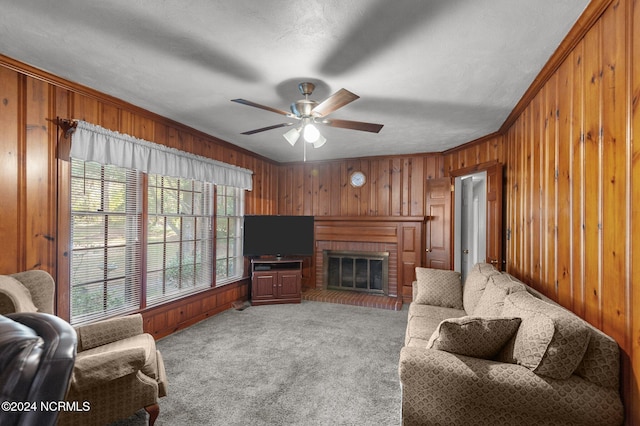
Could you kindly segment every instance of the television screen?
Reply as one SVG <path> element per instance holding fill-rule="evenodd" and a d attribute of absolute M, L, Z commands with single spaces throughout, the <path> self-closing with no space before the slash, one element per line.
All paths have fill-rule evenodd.
<path fill-rule="evenodd" d="M 312 256 L 314 252 L 314 216 L 287 216 L 265 215 L 249 215 L 244 217 L 243 256 Z"/>

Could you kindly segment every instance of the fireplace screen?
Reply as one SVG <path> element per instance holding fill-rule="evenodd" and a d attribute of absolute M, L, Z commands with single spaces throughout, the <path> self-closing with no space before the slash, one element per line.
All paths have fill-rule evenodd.
<path fill-rule="evenodd" d="M 373 293 L 388 294 L 388 264 L 389 252 L 365 252 L 343 251 L 324 251 L 323 255 L 324 277 L 326 288 L 333 289 L 349 290 Z"/>

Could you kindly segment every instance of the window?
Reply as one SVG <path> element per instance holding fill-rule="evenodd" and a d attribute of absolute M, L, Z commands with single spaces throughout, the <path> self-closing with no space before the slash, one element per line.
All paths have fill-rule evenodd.
<path fill-rule="evenodd" d="M 242 246 L 242 221 L 244 209 L 243 203 L 242 190 L 236 188 L 225 186 L 218 186 L 216 198 L 217 202 L 216 213 L 216 280 L 218 284 L 229 282 L 242 276 L 243 265 Z"/>
<path fill-rule="evenodd" d="M 72 247 L 70 288 L 71 324 L 78 324 L 159 304 L 216 285 L 223 285 L 241 278 L 243 270 L 241 223 L 244 211 L 243 190 L 196 181 L 155 175 L 146 175 L 132 170 L 73 159 L 71 165 L 71 235 Z"/>
<path fill-rule="evenodd" d="M 213 185 L 197 181 L 150 175 L 148 186 L 147 255 L 147 305 L 152 305 L 173 298 L 178 294 L 186 294 L 202 288 L 210 287 L 213 282 L 213 235 L 212 231 L 213 215 Z"/>
<path fill-rule="evenodd" d="M 140 239 L 142 213 L 139 193 L 140 173 L 120 168 L 73 160 L 71 170 L 71 234 L 72 244 L 70 304 L 72 322 L 77 323 L 90 321 L 97 318 L 137 309 L 140 303 L 141 277 L 140 269 L 142 253 Z"/>

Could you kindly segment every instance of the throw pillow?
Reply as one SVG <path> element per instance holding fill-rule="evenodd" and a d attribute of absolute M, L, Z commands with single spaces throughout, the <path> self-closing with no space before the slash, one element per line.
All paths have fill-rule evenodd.
<path fill-rule="evenodd" d="M 484 292 L 476 304 L 473 314 L 477 316 L 500 316 L 502 312 L 504 300 L 509 294 L 519 291 L 527 291 L 524 284 L 515 280 L 508 274 L 502 273 L 490 276 L 487 282 Z"/>
<path fill-rule="evenodd" d="M 37 308 L 33 303 L 29 290 L 18 280 L 12 277 L 4 275 L 0 275 L 0 291 L 8 300 L 14 306 L 5 306 L 5 303 L 0 302 L 2 305 L 2 314 L 6 314 L 16 312 L 38 312 Z"/>
<path fill-rule="evenodd" d="M 515 362 L 528 368 L 537 374 L 561 380 L 568 379 L 579 365 L 585 353 L 591 336 L 590 331 L 585 323 L 577 317 L 559 306 L 555 306 L 536 298 L 525 291 L 513 293 L 507 296 L 504 301 L 502 316 L 515 316 L 523 318 L 521 325 L 515 336 L 512 346 L 513 350 L 512 357 Z"/>
<path fill-rule="evenodd" d="M 489 277 L 500 273 L 491 264 L 483 263 L 479 263 L 474 266 L 465 279 L 463 290 L 463 303 L 464 309 L 468 315 L 474 315 L 476 306 L 485 289 Z"/>
<path fill-rule="evenodd" d="M 427 344 L 427 348 L 437 349 L 457 354 L 479 358 L 490 359 L 497 355 L 500 350 L 516 333 L 521 322 L 521 318 L 493 317 L 465 317 L 446 319 L 440 323 Z"/>
<path fill-rule="evenodd" d="M 461 284 L 460 273 L 455 271 L 416 267 L 417 288 L 416 303 L 423 304 L 460 309 L 463 309 L 462 300 L 462 288 Z"/>

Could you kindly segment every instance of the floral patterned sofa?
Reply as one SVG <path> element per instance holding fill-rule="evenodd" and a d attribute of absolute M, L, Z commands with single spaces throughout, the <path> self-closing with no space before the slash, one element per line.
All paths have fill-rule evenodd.
<path fill-rule="evenodd" d="M 462 287 L 459 273 L 418 267 L 412 302 L 409 307 L 405 344 L 400 353 L 399 372 L 402 390 L 402 419 L 404 425 L 618 425 L 624 421 L 624 410 L 619 394 L 619 348 L 614 340 L 567 310 L 508 274 L 499 272 L 488 264 L 476 264 Z"/>

